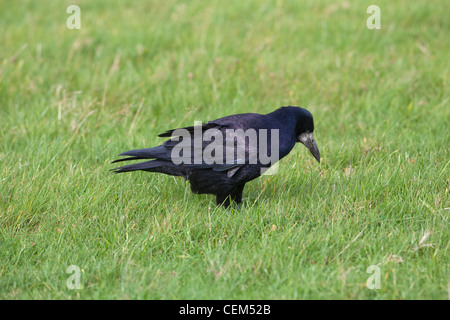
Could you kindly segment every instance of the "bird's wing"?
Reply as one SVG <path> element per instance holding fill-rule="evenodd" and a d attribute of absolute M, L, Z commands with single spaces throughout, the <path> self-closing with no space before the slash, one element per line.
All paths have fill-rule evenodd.
<path fill-rule="evenodd" d="M 165 161 L 170 161 L 176 164 L 196 169 L 210 169 L 220 172 L 227 172 L 227 176 L 230 178 L 246 164 L 256 164 L 258 160 L 258 153 L 257 130 L 247 130 L 252 129 L 264 128 L 266 124 L 261 120 L 260 115 L 252 114 L 242 114 L 221 118 L 201 125 L 169 130 L 159 135 L 159 137 L 172 137 L 161 145 L 153 148 L 136 150 L 132 150 L 122 153 L 121 156 L 129 156 L 129 158 L 121 159 L 114 161 L 116 162 L 128 160 L 149 159 L 153 159 Z"/>
<path fill-rule="evenodd" d="M 235 137 L 229 132 L 233 132 L 232 124 L 219 124 L 215 122 L 209 122 L 200 126 L 194 126 L 169 130 L 158 136 L 163 137 L 171 137 L 171 139 L 164 142 L 162 146 L 165 151 L 164 159 L 171 159 L 174 163 L 198 169 L 210 169 L 221 172 L 227 171 L 227 176 L 230 178 L 245 164 L 248 157 L 248 151 L 243 144 L 238 142 L 239 137 Z"/>

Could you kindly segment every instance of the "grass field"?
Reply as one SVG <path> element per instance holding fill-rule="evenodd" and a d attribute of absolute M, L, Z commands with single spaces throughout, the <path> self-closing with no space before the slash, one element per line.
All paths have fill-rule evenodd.
<path fill-rule="evenodd" d="M 449 299 L 449 181 L 449 113 L 450 1 L 226 1 L 168 1 L 40 1 L 0 2 L 0 299 Z M 165 130 L 236 113 L 253 112 L 266 113 L 284 105 L 304 106 L 314 114 L 315 134 L 323 159 L 320 166 L 302 145 L 281 161 L 277 175 L 260 177 L 246 186 L 242 208 L 227 210 L 215 206 L 214 196 L 193 195 L 184 179 L 139 172 L 117 175 L 108 172 L 116 155 L 126 150 L 153 146 L 164 140 L 156 136 Z M 381 30 L 368 30 L 366 9 L 371 3 L 381 7 Z M 81 8 L 81 30 L 68 30 L 66 8 L 73 3 Z M 69 289 L 67 268 L 73 264 L 81 269 L 80 289 Z M 366 283 L 373 274 L 366 271 L 372 265 L 379 267 L 380 289 L 369 289 Z"/>

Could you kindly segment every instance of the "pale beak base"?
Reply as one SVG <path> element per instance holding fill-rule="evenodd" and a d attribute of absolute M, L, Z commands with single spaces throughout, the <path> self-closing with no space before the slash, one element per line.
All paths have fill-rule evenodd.
<path fill-rule="evenodd" d="M 316 142 L 312 133 L 310 132 L 306 132 L 301 134 L 298 136 L 298 141 L 305 145 L 317 161 L 320 163 L 320 152 Z"/>

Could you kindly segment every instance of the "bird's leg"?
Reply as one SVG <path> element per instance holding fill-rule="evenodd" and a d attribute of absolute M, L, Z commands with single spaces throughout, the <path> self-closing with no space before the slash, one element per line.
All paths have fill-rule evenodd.
<path fill-rule="evenodd" d="M 242 201 L 242 197 L 243 193 L 244 185 L 243 185 L 236 187 L 236 188 L 231 194 L 231 198 L 236 204 L 240 204 Z"/>
<path fill-rule="evenodd" d="M 228 194 L 224 195 L 217 195 L 216 198 L 216 202 L 218 206 L 223 206 L 224 208 L 228 208 L 230 205 L 230 195 L 226 195 Z"/>
<path fill-rule="evenodd" d="M 230 205 L 232 200 L 233 201 L 239 205 L 242 201 L 242 197 L 244 185 L 240 185 L 235 188 L 230 194 L 226 194 L 218 195 L 216 197 L 216 201 L 218 206 L 222 206 L 227 209 Z"/>

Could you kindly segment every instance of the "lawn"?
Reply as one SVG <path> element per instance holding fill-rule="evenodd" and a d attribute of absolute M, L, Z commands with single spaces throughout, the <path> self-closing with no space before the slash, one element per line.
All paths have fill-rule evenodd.
<path fill-rule="evenodd" d="M 0 3 L 0 299 L 449 299 L 450 179 L 449 176 L 449 112 L 450 2 L 446 1 L 274 1 L 25 1 Z M 249 112 L 268 113 L 285 104 L 305 107 L 315 116 L 315 136 L 323 158 L 320 166 L 304 147 L 299 145 L 280 162 L 278 172 L 247 183 L 241 208 L 216 208 L 214 196 L 192 194 L 184 179 L 142 172 L 115 175 L 109 171 L 118 154 L 127 150 L 154 146 L 164 141 L 156 135 L 170 129 L 233 114 Z M 77 4 L 81 10 L 81 29 L 67 29 L 67 6 Z M 377 4 L 381 10 L 381 29 L 367 29 L 368 5 Z M 79 286 L 74 288 L 73 276 L 79 274 Z"/>

